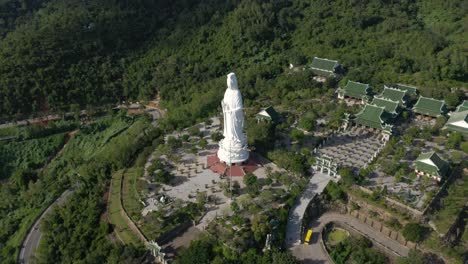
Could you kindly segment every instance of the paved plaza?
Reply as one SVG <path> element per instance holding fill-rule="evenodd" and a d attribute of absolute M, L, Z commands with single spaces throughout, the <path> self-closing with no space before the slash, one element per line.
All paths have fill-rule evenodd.
<path fill-rule="evenodd" d="M 349 167 L 359 169 L 363 168 L 372 161 L 384 146 L 383 141 L 379 139 L 378 135 L 361 128 L 353 127 L 353 129 L 349 131 L 340 132 L 328 138 L 316 152 L 317 156 L 326 156 L 330 158 L 341 167 Z"/>
<path fill-rule="evenodd" d="M 183 148 L 177 150 L 176 154 L 180 156 L 177 162 L 170 160 L 166 156 L 156 157 L 152 155 L 148 160 L 145 166 L 147 168 L 157 159 L 163 159 L 168 166 L 169 173 L 174 176 L 170 184 L 159 184 L 161 187 L 150 191 L 146 201 L 147 206 L 143 210 L 142 214 L 146 215 L 148 213 L 159 209 L 162 205 L 157 198 L 163 196 L 171 200 L 180 200 L 184 202 L 196 202 L 197 193 L 205 191 L 211 202 L 205 204 L 207 212 L 196 227 L 202 231 L 213 219 L 230 211 L 230 199 L 224 195 L 224 190 L 221 185 L 226 183 L 230 180 L 238 182 L 241 188 L 240 192 L 242 195 L 244 186 L 243 181 L 243 177 L 222 177 L 207 166 L 208 158 L 214 156 L 218 149 L 218 143 L 211 140 L 211 134 L 217 132 L 221 132 L 220 119 L 216 117 L 211 119 L 211 125 L 201 124 L 196 125 L 200 130 L 200 134 L 208 141 L 208 146 L 204 149 L 195 154 L 189 153 Z M 257 161 L 258 167 L 252 173 L 257 176 L 259 181 L 267 179 L 267 168 L 272 172 L 284 172 L 284 170 L 255 153 L 251 153 L 252 157 Z M 181 132 L 175 132 L 172 136 L 178 138 L 187 133 L 187 129 Z M 145 179 L 148 181 L 149 174 L 145 170 Z"/>

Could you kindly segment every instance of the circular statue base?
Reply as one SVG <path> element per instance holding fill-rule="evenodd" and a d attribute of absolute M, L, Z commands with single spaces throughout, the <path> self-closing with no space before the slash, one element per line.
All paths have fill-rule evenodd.
<path fill-rule="evenodd" d="M 261 162 L 251 153 L 251 154 L 247 160 L 241 163 L 234 163 L 230 166 L 224 162 L 220 160 L 217 154 L 207 157 L 207 166 L 214 172 L 222 176 L 226 176 L 241 177 L 248 173 L 252 173 L 258 168 L 263 166 Z"/>

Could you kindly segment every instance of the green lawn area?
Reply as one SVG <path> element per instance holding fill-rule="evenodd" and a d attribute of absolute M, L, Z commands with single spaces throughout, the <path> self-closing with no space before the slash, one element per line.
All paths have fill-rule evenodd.
<path fill-rule="evenodd" d="M 124 244 L 132 244 L 136 245 L 141 243 L 137 236 L 133 232 L 128 226 L 122 214 L 123 209 L 120 202 L 121 186 L 122 177 L 124 172 L 125 171 L 121 170 L 114 173 L 112 180 L 111 193 L 109 194 L 108 207 L 108 215 L 110 223 L 114 225 L 114 231 Z"/>
<path fill-rule="evenodd" d="M 329 232 L 327 236 L 327 240 L 330 244 L 335 245 L 347 238 L 348 236 L 347 232 L 341 229 L 337 229 L 335 228 Z"/>
<path fill-rule="evenodd" d="M 139 179 L 143 174 L 143 169 L 138 167 L 130 168 L 125 171 L 123 179 L 123 205 L 127 212 L 130 217 L 135 221 L 139 221 L 141 218 L 141 212 L 144 206 L 140 203 L 140 199 L 138 191 L 138 186 L 137 186 Z"/>

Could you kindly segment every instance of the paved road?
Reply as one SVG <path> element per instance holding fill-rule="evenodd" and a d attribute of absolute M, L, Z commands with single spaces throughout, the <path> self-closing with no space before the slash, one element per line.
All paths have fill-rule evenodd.
<path fill-rule="evenodd" d="M 19 263 L 31 263 L 35 255 L 35 251 L 39 243 L 42 236 L 42 232 L 39 229 L 41 223 L 45 216 L 50 213 L 53 209 L 54 205 L 63 205 L 66 199 L 73 191 L 68 189 L 52 204 L 44 211 L 36 221 L 33 226 L 30 230 L 26 238 L 23 242 L 19 257 Z"/>
<path fill-rule="evenodd" d="M 293 255 L 304 263 L 319 264 L 329 263 L 327 254 L 320 244 L 320 237 L 324 226 L 331 221 L 340 222 L 364 234 L 375 244 L 386 247 L 387 251 L 391 252 L 397 256 L 408 256 L 409 249 L 396 241 L 377 231 L 368 225 L 349 215 L 334 213 L 324 213 L 320 218 L 313 220 L 308 227 L 314 230 L 310 245 L 295 245 L 289 248 Z"/>
<path fill-rule="evenodd" d="M 286 241 L 288 248 L 292 246 L 300 244 L 301 237 L 301 225 L 303 216 L 310 201 L 314 198 L 316 194 L 320 194 L 324 189 L 328 183 L 332 178 L 326 174 L 321 173 L 317 171 L 312 177 L 306 189 L 298 201 L 295 205 L 290 211 L 289 217 L 287 225 Z"/>

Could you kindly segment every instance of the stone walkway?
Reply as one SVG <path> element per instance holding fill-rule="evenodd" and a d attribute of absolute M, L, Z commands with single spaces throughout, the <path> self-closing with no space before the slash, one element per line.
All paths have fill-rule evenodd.
<path fill-rule="evenodd" d="M 320 194 L 324 189 L 330 180 L 332 178 L 326 174 L 318 172 L 313 175 L 306 189 L 295 205 L 290 211 L 287 226 L 286 238 L 286 242 L 289 247 L 301 244 L 301 231 L 302 219 L 307 207 L 316 194 Z"/>

